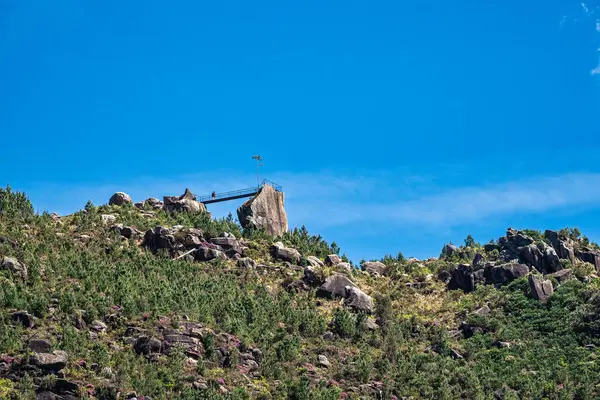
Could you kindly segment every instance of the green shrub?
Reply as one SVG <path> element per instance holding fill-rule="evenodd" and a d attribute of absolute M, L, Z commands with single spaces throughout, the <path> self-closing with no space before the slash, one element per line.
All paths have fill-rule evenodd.
<path fill-rule="evenodd" d="M 11 187 L 7 185 L 6 189 L 0 188 L 0 215 L 10 218 L 29 219 L 34 216 L 34 210 L 30 201 L 24 193 L 12 191 Z"/>

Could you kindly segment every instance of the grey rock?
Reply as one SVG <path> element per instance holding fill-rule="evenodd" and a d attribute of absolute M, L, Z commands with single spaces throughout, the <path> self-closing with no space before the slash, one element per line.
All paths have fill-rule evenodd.
<path fill-rule="evenodd" d="M 442 254 L 446 256 L 450 256 L 459 251 L 459 248 L 456 246 L 452 244 L 447 244 L 443 247 L 442 252 Z"/>
<path fill-rule="evenodd" d="M 310 266 L 309 266 L 304 269 L 304 275 L 303 279 L 307 284 L 312 285 L 317 285 L 321 283 L 314 269 L 314 267 Z"/>
<path fill-rule="evenodd" d="M 521 264 L 503 264 L 491 268 L 491 278 L 494 284 L 500 285 L 509 283 L 514 280 L 518 278 L 526 276 L 529 272 L 527 265 Z"/>
<path fill-rule="evenodd" d="M 276 191 L 272 186 L 265 184 L 256 196 L 247 201 L 241 206 L 237 210 L 238 219 L 243 228 L 252 227 L 262 229 L 271 236 L 281 236 L 288 231 L 288 220 L 284 205 L 284 193 Z"/>
<path fill-rule="evenodd" d="M 529 281 L 532 297 L 539 300 L 543 303 L 547 302 L 549 296 L 553 294 L 553 288 L 552 284 L 550 280 L 544 280 L 541 275 L 530 275 L 528 279 Z"/>
<path fill-rule="evenodd" d="M 331 364 L 325 355 L 320 354 L 318 357 L 317 362 L 318 366 L 325 368 L 330 368 L 331 366 Z"/>
<path fill-rule="evenodd" d="M 256 267 L 256 263 L 253 259 L 248 257 L 244 257 L 237 260 L 237 264 L 240 268 L 249 269 L 253 269 Z"/>
<path fill-rule="evenodd" d="M 451 276 L 448 285 L 448 289 L 453 290 L 462 289 L 465 293 L 471 292 L 475 290 L 475 276 L 474 278 L 473 270 L 470 265 L 461 264 L 449 272 Z"/>
<path fill-rule="evenodd" d="M 308 263 L 313 267 L 320 267 L 324 266 L 324 263 L 318 258 L 314 256 L 308 256 L 307 259 Z"/>
<path fill-rule="evenodd" d="M 33 355 L 30 360 L 32 364 L 37 366 L 45 370 L 55 371 L 59 371 L 63 369 L 66 365 L 68 361 L 68 355 L 65 351 L 57 350 L 52 353 L 38 353 Z"/>
<path fill-rule="evenodd" d="M 26 328 L 33 328 L 35 325 L 35 317 L 27 312 L 28 311 L 18 311 L 13 313 L 12 312 L 11 317 L 12 321 L 21 325 Z"/>
<path fill-rule="evenodd" d="M 162 343 L 159 339 L 143 336 L 138 338 L 135 342 L 134 347 L 134 351 L 138 354 L 142 354 L 147 355 L 156 353 L 160 353 L 162 349 Z"/>
<path fill-rule="evenodd" d="M 219 246 L 229 253 L 230 249 L 232 253 L 242 254 L 242 250 L 241 246 L 238 241 L 235 237 L 217 237 L 219 238 L 214 238 L 210 240 L 210 242 Z"/>
<path fill-rule="evenodd" d="M 343 273 L 351 274 L 352 272 L 352 267 L 349 263 L 345 262 L 341 262 L 336 265 L 336 270 L 339 272 L 345 272 Z"/>
<path fill-rule="evenodd" d="M 110 225 L 116 222 L 117 217 L 115 215 L 109 214 L 102 214 L 101 217 L 101 221 L 106 225 Z"/>
<path fill-rule="evenodd" d="M 559 283 L 563 283 L 571 279 L 572 275 L 572 269 L 563 269 L 559 271 L 554 273 L 553 273 L 546 275 L 549 277 L 554 277 Z"/>
<path fill-rule="evenodd" d="M 28 342 L 28 347 L 35 353 L 51 353 L 52 349 L 52 345 L 51 344 L 48 340 L 40 339 L 30 339 Z"/>
<path fill-rule="evenodd" d="M 125 204 L 131 204 L 132 202 L 131 197 L 127 194 L 123 192 L 117 192 L 113 194 L 109 200 L 109 205 L 112 205 L 121 206 Z"/>
<path fill-rule="evenodd" d="M 550 241 L 559 258 L 564 259 L 569 259 L 573 263 L 575 263 L 575 255 L 574 250 L 572 245 L 567 238 L 561 238 L 557 232 L 549 230 L 545 230 L 545 235 Z"/>
<path fill-rule="evenodd" d="M 0 269 L 8 270 L 15 276 L 24 280 L 27 280 L 28 276 L 28 270 L 26 266 L 19 262 L 16 258 L 5 256 L 0 259 Z"/>
<path fill-rule="evenodd" d="M 298 263 L 301 257 L 300 253 L 295 249 L 291 248 L 287 248 L 280 242 L 276 242 L 271 248 L 271 253 L 275 259 L 292 263 Z"/>
<path fill-rule="evenodd" d="M 337 254 L 331 254 L 326 257 L 324 261 L 324 264 L 328 266 L 333 266 L 338 264 L 343 261 L 342 260 Z"/>
<path fill-rule="evenodd" d="M 383 263 L 379 262 L 375 261 L 377 262 L 366 262 L 362 264 L 361 268 L 364 272 L 365 271 L 370 274 L 368 275 L 375 276 L 379 276 L 384 275 L 385 272 L 387 267 Z"/>
<path fill-rule="evenodd" d="M 356 310 L 371 313 L 373 312 L 374 306 L 372 298 L 358 288 L 354 286 L 346 286 L 346 297 L 345 304 L 350 307 Z"/>
<path fill-rule="evenodd" d="M 156 198 L 149 198 L 144 201 L 144 205 L 148 205 L 149 206 L 153 209 L 157 210 L 162 208 L 163 206 L 163 202 Z"/>
<path fill-rule="evenodd" d="M 484 306 L 473 312 L 473 314 L 479 315 L 482 316 L 489 315 L 490 311 L 491 312 L 490 308 L 486 305 L 484 305 Z"/>
<path fill-rule="evenodd" d="M 347 297 L 347 287 L 353 287 L 357 288 L 358 287 L 343 274 L 336 273 L 326 279 L 324 284 L 320 287 L 318 293 L 323 296 L 329 296 L 333 295 L 345 298 Z"/>
<path fill-rule="evenodd" d="M 588 250 L 580 250 L 575 253 L 577 258 L 584 262 L 587 262 L 595 266 L 596 271 L 600 270 L 600 251 Z"/>
<path fill-rule="evenodd" d="M 170 212 L 178 212 L 201 213 L 206 213 L 206 208 L 204 204 L 196 201 L 196 197 L 190 190 L 186 188 L 185 193 L 179 197 L 171 196 L 165 196 L 163 199 L 163 210 Z"/>
<path fill-rule="evenodd" d="M 330 331 L 326 331 L 323 335 L 323 339 L 328 341 L 332 341 L 336 338 L 335 337 L 334 333 Z"/>
<path fill-rule="evenodd" d="M 107 329 L 107 325 L 103 322 L 98 320 L 94 320 L 90 325 L 90 329 L 91 329 L 96 332 L 100 333 L 106 331 Z"/>
<path fill-rule="evenodd" d="M 197 261 L 204 262 L 211 261 L 217 259 L 221 259 L 225 260 L 227 257 L 224 252 L 216 249 L 203 246 L 197 249 L 195 253 L 195 258 Z"/>

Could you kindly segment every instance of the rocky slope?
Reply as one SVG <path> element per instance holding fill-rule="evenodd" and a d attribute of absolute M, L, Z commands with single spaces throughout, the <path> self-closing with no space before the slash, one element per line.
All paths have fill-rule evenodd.
<path fill-rule="evenodd" d="M 421 261 L 389 256 L 352 265 L 336 248 L 302 228 L 273 235 L 254 226 L 243 229 L 231 218 L 214 221 L 189 190 L 184 195 L 135 203 L 124 193 L 115 193 L 105 206 L 86 205 L 85 209 L 70 216 L 37 215 L 24 195 L 0 188 L 0 398 L 15 399 L 174 399 L 257 398 L 266 399 L 453 398 L 486 399 L 557 398 L 597 398 L 600 388 L 600 324 L 600 288 L 597 273 L 600 249 L 574 229 L 548 232 L 509 229 L 506 236 L 482 246 L 469 237 L 462 246 L 444 245 L 440 257 Z"/>

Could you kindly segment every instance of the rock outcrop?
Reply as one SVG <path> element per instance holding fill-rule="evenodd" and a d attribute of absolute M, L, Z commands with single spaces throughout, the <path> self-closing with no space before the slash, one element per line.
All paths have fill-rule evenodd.
<path fill-rule="evenodd" d="M 177 212 L 204 213 L 206 212 L 206 208 L 204 204 L 196 201 L 196 197 L 190 190 L 186 188 L 184 194 L 178 197 L 174 196 L 165 196 L 164 199 L 163 209 L 168 212 Z"/>
<path fill-rule="evenodd" d="M 131 204 L 132 202 L 131 198 L 127 193 L 121 192 L 117 192 L 113 194 L 109 200 L 109 205 L 113 205 L 120 206 L 127 204 Z"/>
<path fill-rule="evenodd" d="M 530 275 L 528 279 L 529 281 L 531 292 L 532 297 L 538 300 L 543 303 L 547 302 L 549 296 L 553 294 L 553 288 L 551 280 L 544 280 L 541 275 Z"/>
<path fill-rule="evenodd" d="M 238 219 L 243 227 L 252 227 L 262 229 L 267 233 L 274 236 L 281 236 L 288 231 L 288 224 L 287 215 L 284 206 L 284 193 L 275 190 L 272 186 L 265 184 L 256 196 L 244 203 L 237 211 Z"/>

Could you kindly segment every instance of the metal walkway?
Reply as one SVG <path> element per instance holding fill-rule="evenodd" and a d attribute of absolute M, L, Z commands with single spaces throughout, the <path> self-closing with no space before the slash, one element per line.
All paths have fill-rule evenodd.
<path fill-rule="evenodd" d="M 197 197 L 196 201 L 206 204 L 216 203 L 221 202 L 243 198 L 255 196 L 265 184 L 271 186 L 278 192 L 282 192 L 282 187 L 279 185 L 266 179 L 262 181 L 260 186 L 222 193 L 218 193 L 214 196 L 210 195 Z"/>

